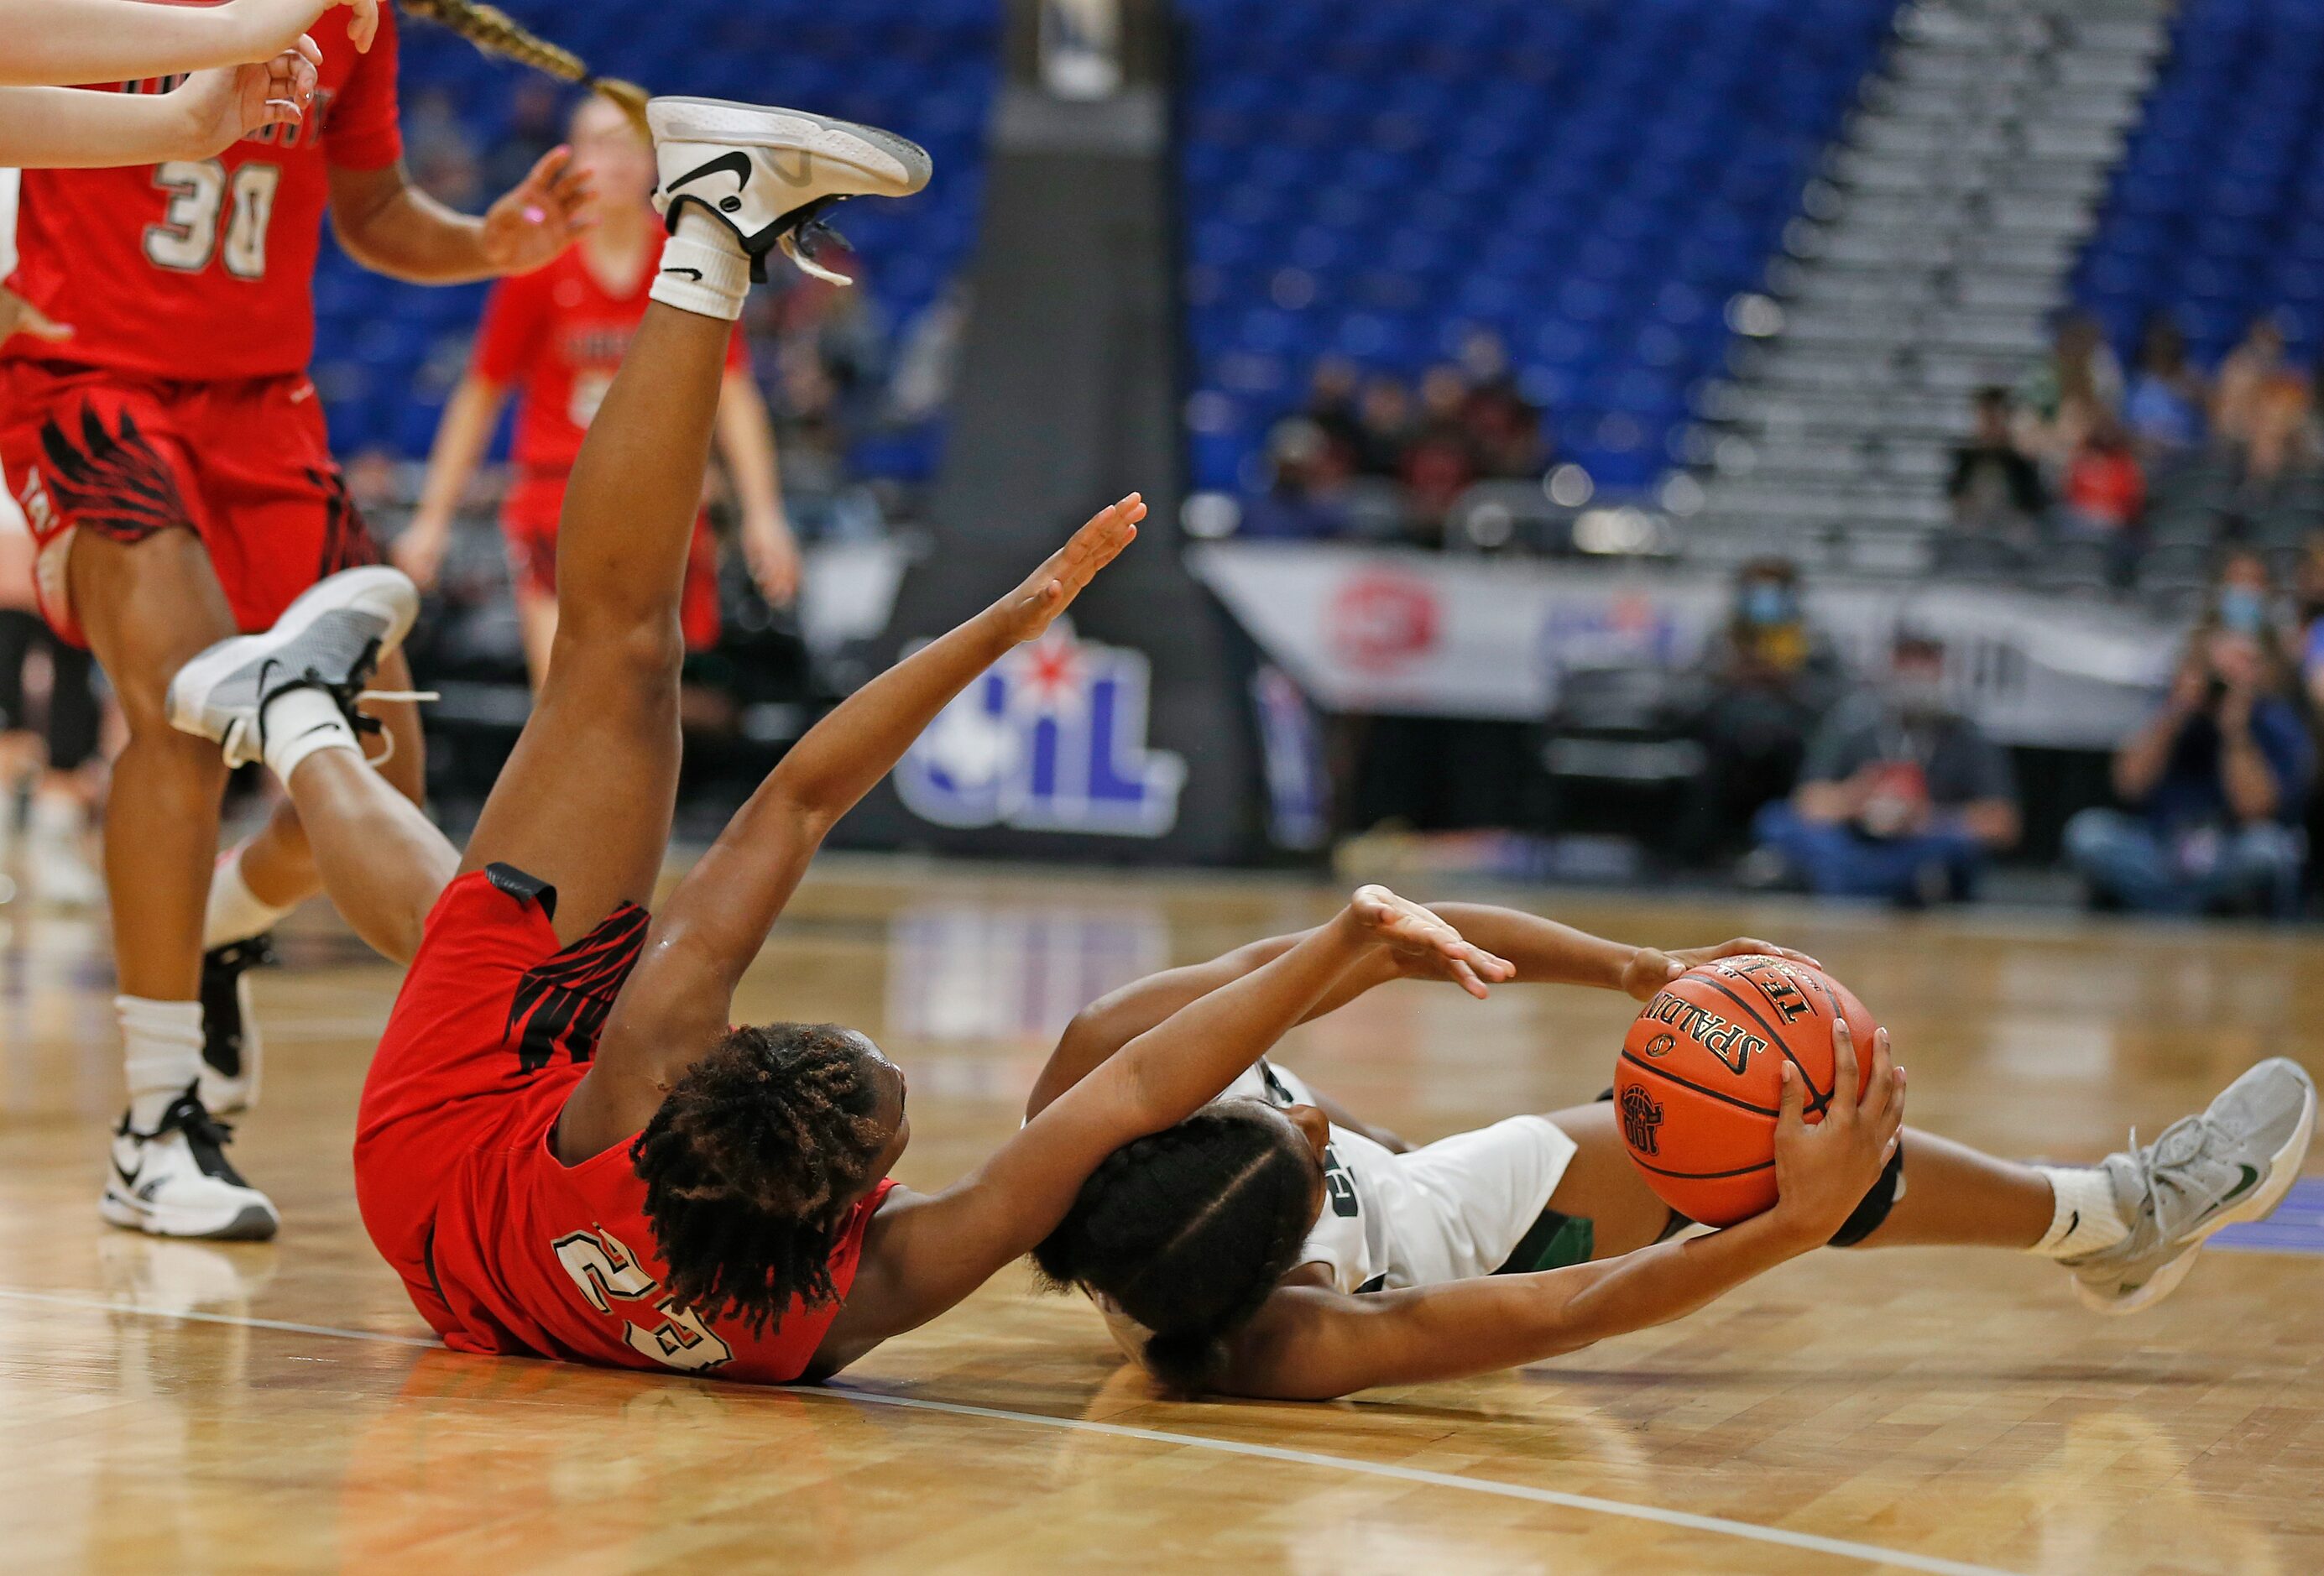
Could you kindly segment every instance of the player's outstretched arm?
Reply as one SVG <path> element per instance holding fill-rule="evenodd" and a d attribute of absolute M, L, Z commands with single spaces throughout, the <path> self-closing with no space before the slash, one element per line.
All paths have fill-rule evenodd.
<path fill-rule="evenodd" d="M 1769 1268 L 1829 1241 L 1875 1183 L 1895 1150 L 1903 1120 L 1904 1084 L 1883 1031 L 1876 1037 L 1871 1079 L 1857 1102 L 1836 1100 L 1820 1125 L 1805 1125 L 1798 1074 L 1786 1065 L 1776 1145 L 1779 1201 L 1769 1212 L 1711 1235 L 1648 1247 L 1614 1258 L 1532 1274 L 1493 1276 L 1356 1297 L 1317 1286 L 1290 1286 L 1276 1291 L 1253 1322 L 1235 1336 L 1222 1387 L 1231 1393 L 1282 1399 L 1326 1399 L 1377 1386 L 1466 1377 L 1536 1361 L 1683 1316 Z M 1844 1021 L 1835 1024 L 1835 1083 L 1842 1091 L 1858 1083 L 1858 1058 Z"/>
<path fill-rule="evenodd" d="M 322 14 L 343 3 L 354 7 L 348 31 L 358 51 L 367 51 L 377 28 L 379 0 L 230 0 L 217 5 L 154 5 L 147 0 L 10 0 L 0 11 L 0 86 L 69 86 L 130 81 L 269 60 L 299 46 L 306 32 Z"/>
<path fill-rule="evenodd" d="M 669 1087 L 727 1029 L 732 995 L 832 825 L 886 774 L 943 707 L 1012 647 L 1038 638 L 1100 571 L 1133 541 L 1147 507 L 1135 493 L 1096 514 L 1023 583 L 973 619 L 896 664 L 819 721 L 790 751 L 662 905 L 606 1029 L 594 1069 L 563 1118 L 576 1150 L 588 1153 L 635 1133 L 650 1118 Z"/>
<path fill-rule="evenodd" d="M 1028 1097 L 1025 1114 L 1028 1120 L 1136 1038 L 1194 1000 L 1239 979 L 1278 957 L 1312 932 L 1300 932 L 1252 942 L 1208 962 L 1163 972 L 1118 989 L 1082 1009 L 1065 1028 Z M 1301 1020 L 1306 1022 L 1328 1015 L 1378 985 L 1400 976 L 1402 969 L 1386 946 L 1374 947 L 1349 967 Z M 1362 1133 L 1396 1153 L 1412 1147 L 1396 1132 L 1364 1121 L 1321 1092 L 1314 1092 L 1317 1103 L 1333 1124 Z"/>
<path fill-rule="evenodd" d="M 263 126 L 302 122 L 316 91 L 319 54 L 310 41 L 300 39 L 297 46 L 263 63 L 200 71 L 166 95 L 136 95 L 56 87 L 0 87 L 0 165 L 38 169 L 102 168 L 212 157 Z"/>
<path fill-rule="evenodd" d="M 1346 972 L 1390 935 L 1407 944 L 1426 936 L 1452 968 L 1467 972 L 1480 993 L 1509 972 L 1506 963 L 1475 947 L 1431 912 L 1377 886 L 1360 889 L 1339 916 L 1244 976 L 1190 1001 L 1056 1100 L 974 1172 L 936 1195 L 892 1194 L 869 1227 L 855 1285 L 817 1356 L 814 1371 L 827 1376 L 888 1338 L 921 1324 L 955 1304 L 1004 1266 L 1032 1249 L 1063 1219 L 1090 1172 L 1123 1143 L 1176 1124 L 1199 1109 L 1305 1017 Z"/>
<path fill-rule="evenodd" d="M 1462 903 L 1431 905 L 1471 939 L 1515 963 L 1519 982 L 1578 984 L 1622 991 L 1640 1000 L 1649 1000 L 1669 981 L 1692 967 L 1721 957 L 1766 953 L 1816 964 L 1808 954 L 1757 938 L 1740 937 L 1711 946 L 1667 950 L 1632 946 L 1601 938 L 1554 920 L 1511 908 Z"/>

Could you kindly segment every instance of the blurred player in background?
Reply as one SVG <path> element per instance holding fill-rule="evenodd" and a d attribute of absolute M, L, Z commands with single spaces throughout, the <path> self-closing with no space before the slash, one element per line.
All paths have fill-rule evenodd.
<path fill-rule="evenodd" d="M 114 1223 L 176 1237 L 268 1238 L 278 1227 L 275 1207 L 225 1159 L 227 1131 L 210 1112 L 247 1102 L 254 1074 L 235 976 L 273 920 L 318 888 L 310 850 L 288 808 L 213 872 L 225 773 L 217 754 L 170 730 L 162 709 L 166 685 L 185 659 L 238 629 L 264 629 L 318 577 L 377 556 L 330 455 L 316 389 L 305 375 L 313 339 L 312 279 L 327 205 L 343 246 L 366 266 L 410 281 L 456 283 L 542 267 L 586 223 L 588 184 L 558 149 L 481 219 L 454 215 L 410 186 L 401 159 L 394 24 L 383 13 L 368 51 L 358 51 L 343 7 L 313 23 L 322 63 L 313 106 L 298 124 L 268 126 L 214 159 L 99 171 L 32 171 L 24 178 L 13 290 L 51 327 L 0 344 L 0 465 L 33 531 L 41 612 L 59 636 L 94 650 L 120 696 L 130 736 L 113 774 L 106 853 L 130 1103 L 117 1130 L 100 1210 Z M 420 791 L 420 732 L 407 706 L 386 718 L 396 757 L 386 770 L 410 796 Z M 404 681 L 400 660 L 382 676 L 390 688 Z"/>
<path fill-rule="evenodd" d="M 528 666 L 536 690 L 543 679 L 557 623 L 555 558 L 559 512 L 583 438 L 644 315 L 663 232 L 651 203 L 656 174 L 652 150 L 617 106 L 594 97 L 576 110 L 569 132 L 576 166 L 589 174 L 601 202 L 599 222 L 580 244 L 544 269 L 496 285 L 484 312 L 473 364 L 446 408 L 412 525 L 393 545 L 393 558 L 423 588 L 433 585 L 440 570 L 459 505 L 489 445 L 503 400 L 512 389 L 518 395 L 512 483 L 501 512 Z M 799 557 L 783 511 L 769 417 L 739 333 L 731 338 L 715 432 L 741 512 L 741 542 L 754 579 L 770 604 L 787 604 L 796 593 Z M 719 634 L 715 547 L 706 515 L 696 521 L 684 603 L 684 629 L 690 651 L 711 647 Z"/>

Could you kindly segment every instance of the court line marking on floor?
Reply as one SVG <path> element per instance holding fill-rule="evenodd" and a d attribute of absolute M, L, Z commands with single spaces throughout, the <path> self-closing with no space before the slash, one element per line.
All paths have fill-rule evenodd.
<path fill-rule="evenodd" d="M 848 1382 L 782 1392 L 805 1396 L 823 1396 L 855 1403 L 1092 1434 L 1275 1461 L 1553 1506 L 1720 1535 L 1937 1576 L 2016 1576 L 1999 1568 L 1957 1562 L 1787 1529 L 1634 1503 L 1361 1459 L 1208 1436 L 902 1396 Z M 437 1341 L 383 1332 L 147 1306 L 101 1298 L 0 1287 L 0 1300 L 434 1350 L 442 1348 Z"/>

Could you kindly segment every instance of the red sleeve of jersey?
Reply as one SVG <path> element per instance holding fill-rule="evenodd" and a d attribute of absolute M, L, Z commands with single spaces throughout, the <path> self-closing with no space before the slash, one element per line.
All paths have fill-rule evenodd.
<path fill-rule="evenodd" d="M 391 6 L 382 5 L 377 32 L 370 51 L 357 58 L 352 72 L 330 110 L 325 131 L 325 152 L 330 164 L 358 171 L 379 170 L 395 162 L 403 154 L 397 103 L 399 44 Z M 322 43 L 326 49 L 353 50 L 344 35 L 344 21 L 334 31 L 340 35 Z M 343 7 L 331 14 L 336 20 L 349 14 Z M 327 23 L 318 22 L 314 32 L 320 33 Z"/>
<path fill-rule="evenodd" d="M 550 313 L 551 299 L 544 271 L 500 280 L 491 288 L 474 347 L 472 371 L 505 389 L 519 380 L 530 364 L 544 336 Z"/>

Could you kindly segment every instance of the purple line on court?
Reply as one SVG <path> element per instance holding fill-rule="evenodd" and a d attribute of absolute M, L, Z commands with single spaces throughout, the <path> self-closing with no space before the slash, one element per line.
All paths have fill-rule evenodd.
<path fill-rule="evenodd" d="M 2324 1177 L 2305 1177 L 2296 1182 L 2274 1213 L 2267 1221 L 2228 1227 L 2217 1234 L 2207 1245 L 2215 1249 L 2324 1256 Z"/>

